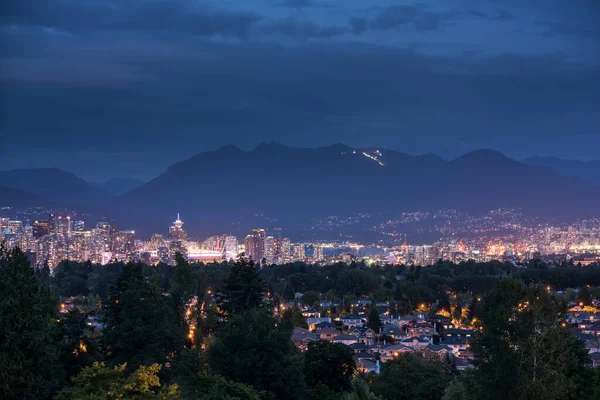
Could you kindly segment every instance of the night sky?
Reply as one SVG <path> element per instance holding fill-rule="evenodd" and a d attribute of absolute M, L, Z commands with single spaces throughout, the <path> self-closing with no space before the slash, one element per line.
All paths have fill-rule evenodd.
<path fill-rule="evenodd" d="M 353 146 L 380 146 L 413 154 L 436 153 L 448 159 L 477 148 L 494 148 L 516 158 L 537 155 L 584 159 L 600 158 L 600 2 L 596 0 L 429 0 L 421 2 L 370 0 L 3 0 L 0 9 L 0 169 L 57 166 L 94 181 L 115 176 L 149 179 L 174 162 L 230 143 L 249 149 L 264 141 L 277 141 L 287 145 L 309 147 L 340 142 Z"/>

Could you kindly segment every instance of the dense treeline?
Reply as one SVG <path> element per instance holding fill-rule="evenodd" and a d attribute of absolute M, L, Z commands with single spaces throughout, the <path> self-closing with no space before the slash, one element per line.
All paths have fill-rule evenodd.
<path fill-rule="evenodd" d="M 545 285 L 558 289 L 580 287 L 579 300 L 591 300 L 600 276 L 600 266 L 580 268 L 569 265 L 552 268 L 537 262 L 523 269 L 507 263 L 440 263 L 427 268 L 398 266 L 370 267 L 361 264 L 320 266 L 297 263 L 260 269 L 248 260 L 219 264 L 190 264 L 178 255 L 175 266 L 113 263 L 103 266 L 65 261 L 50 275 L 48 269 L 33 270 L 21 250 L 0 250 L 0 362 L 0 397 L 8 399 L 333 399 L 341 400 L 360 399 L 592 399 L 599 386 L 587 365 L 587 354 L 581 342 L 559 323 L 565 312 L 567 297 L 552 295 Z M 273 305 L 294 299 L 296 292 L 302 292 L 305 303 L 318 305 L 319 299 L 350 299 L 363 296 L 392 302 L 391 312 L 410 313 L 422 302 L 435 309 L 450 303 L 449 293 L 471 304 L 478 297 L 476 312 L 481 330 L 473 344 L 477 369 L 460 375 L 450 360 L 432 359 L 419 354 L 400 356 L 382 365 L 380 376 L 358 374 L 352 352 L 346 345 L 316 341 L 303 353 L 289 340 L 294 326 L 306 324 L 298 310 L 287 310 L 280 318 L 273 315 Z M 375 308 L 369 309 L 369 324 L 380 324 Z M 527 302 L 531 307 L 515 308 Z"/>

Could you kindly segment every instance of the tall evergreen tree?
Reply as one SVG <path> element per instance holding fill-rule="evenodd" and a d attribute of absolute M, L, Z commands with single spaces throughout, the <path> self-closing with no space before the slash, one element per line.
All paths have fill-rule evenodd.
<path fill-rule="evenodd" d="M 0 392 L 3 399 L 46 399 L 51 396 L 62 376 L 62 372 L 58 362 L 59 351 L 57 342 L 58 316 L 57 300 L 51 294 L 48 288 L 39 284 L 25 254 L 17 248 L 7 252 L 2 244 L 0 248 L 0 366 Z"/>
<path fill-rule="evenodd" d="M 307 383 L 310 387 L 315 388 L 320 385 L 333 392 L 337 393 L 348 391 L 351 386 L 351 380 L 356 370 L 352 349 L 343 344 L 319 340 L 315 342 L 310 343 L 307 350 L 304 355 L 304 370 Z"/>
<path fill-rule="evenodd" d="M 167 357 L 181 350 L 183 346 L 183 339 L 173 325 L 174 319 L 172 309 L 168 305 L 164 295 L 160 291 L 155 282 L 144 277 L 142 265 L 130 263 L 124 266 L 115 286 L 111 288 L 110 295 L 106 308 L 106 326 L 104 334 L 104 341 L 108 351 L 109 359 L 116 363 L 128 363 L 128 367 L 136 367 L 143 364 L 163 363 Z"/>
<path fill-rule="evenodd" d="M 263 306 L 264 284 L 257 267 L 254 262 L 244 257 L 241 257 L 232 267 L 229 276 L 218 290 L 216 294 L 217 303 L 221 311 L 226 318 L 232 315 L 239 314 L 254 308 L 259 308 Z"/>
<path fill-rule="evenodd" d="M 592 371 L 586 367 L 588 355 L 583 342 L 574 336 L 568 328 L 562 327 L 562 317 L 566 311 L 566 305 L 563 300 L 548 292 L 544 286 L 535 286 L 529 287 L 520 282 L 506 279 L 501 281 L 493 292 L 484 298 L 481 308 L 481 322 L 482 332 L 477 335 L 472 347 L 476 356 L 475 363 L 477 368 L 474 372 L 475 379 L 468 382 L 478 385 L 482 390 L 474 390 L 468 388 L 470 392 L 481 392 L 484 399 L 580 399 L 588 389 Z"/>
<path fill-rule="evenodd" d="M 379 314 L 374 303 L 372 303 L 369 308 L 368 313 L 368 315 L 367 326 L 371 329 L 377 334 L 379 334 L 382 327 L 382 322 Z"/>
<path fill-rule="evenodd" d="M 277 325 L 272 317 L 264 310 L 254 309 L 241 314 L 232 316 L 227 324 L 217 330 L 214 341 L 209 350 L 208 356 L 209 364 L 213 371 L 233 381 L 251 385 L 259 391 L 263 391 L 278 399 L 306 399 L 306 393 L 300 358 L 299 350 L 290 342 L 290 331 Z"/>

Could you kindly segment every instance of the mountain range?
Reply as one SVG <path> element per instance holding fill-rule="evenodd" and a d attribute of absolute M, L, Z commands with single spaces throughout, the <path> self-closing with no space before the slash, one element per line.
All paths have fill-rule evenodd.
<path fill-rule="evenodd" d="M 568 160 L 555 157 L 531 157 L 523 160 L 524 163 L 531 165 L 548 167 L 553 169 L 561 175 L 569 177 L 575 177 L 600 185 L 600 160 L 583 161 L 579 160 Z"/>
<path fill-rule="evenodd" d="M 102 182 L 92 182 L 91 184 L 96 187 L 114 195 L 120 195 L 125 193 L 131 190 L 144 184 L 144 181 L 128 178 L 112 178 Z"/>
<path fill-rule="evenodd" d="M 361 213 L 375 213 L 390 218 L 402 212 L 453 209 L 475 213 L 484 213 L 496 208 L 518 208 L 528 215 L 546 218 L 570 219 L 600 214 L 600 186 L 577 178 L 566 176 L 545 165 L 517 161 L 493 150 L 478 150 L 449 161 L 435 155 L 416 156 L 380 148 L 357 149 L 341 144 L 317 148 L 290 148 L 277 143 L 263 143 L 249 152 L 234 146 L 226 146 L 214 151 L 207 151 L 171 166 L 163 173 L 150 181 L 121 194 L 127 185 L 135 186 L 140 183 L 127 182 L 119 189 L 89 183 L 69 173 L 54 169 L 0 171 L 0 185 L 20 190 L 53 202 L 81 207 L 95 207 L 116 218 L 124 228 L 134 228 L 144 233 L 164 231 L 177 212 L 181 214 L 194 234 L 232 231 L 251 227 L 258 215 L 284 227 L 306 226 L 316 218 L 331 216 L 355 216 Z"/>

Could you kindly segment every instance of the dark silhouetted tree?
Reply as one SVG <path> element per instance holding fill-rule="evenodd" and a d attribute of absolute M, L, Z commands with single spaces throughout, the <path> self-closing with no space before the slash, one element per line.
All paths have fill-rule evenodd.
<path fill-rule="evenodd" d="M 18 248 L 7 252 L 2 244 L 0 246 L 0 366 L 0 391 L 2 399 L 46 399 L 50 397 L 62 378 L 62 373 L 58 359 L 59 353 L 58 334 L 58 314 L 57 301 L 47 287 L 39 284 L 25 254 Z"/>

